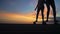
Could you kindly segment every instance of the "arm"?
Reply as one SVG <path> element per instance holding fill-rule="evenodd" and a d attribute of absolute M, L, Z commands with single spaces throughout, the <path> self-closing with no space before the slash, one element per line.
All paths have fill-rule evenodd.
<path fill-rule="evenodd" d="M 38 6 L 38 4 L 35 9 L 36 10 Z"/>

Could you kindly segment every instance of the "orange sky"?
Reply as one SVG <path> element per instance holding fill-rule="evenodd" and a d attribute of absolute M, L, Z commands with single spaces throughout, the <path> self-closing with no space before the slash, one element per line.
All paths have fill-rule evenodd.
<path fill-rule="evenodd" d="M 21 14 L 17 14 L 7 13 L 3 13 L 1 14 L 0 12 L 0 21 L 2 18 L 3 21 L 7 21 L 18 22 L 24 22 L 22 23 L 26 22 L 28 24 L 29 23 L 33 23 L 31 22 L 35 21 L 36 16 L 35 13 L 30 13 L 26 15 Z M 38 20 L 39 21 L 41 21 L 41 15 Z"/>
<path fill-rule="evenodd" d="M 25 23 L 23 22 L 30 23 L 34 21 L 35 21 L 36 15 L 36 11 L 33 11 L 33 12 L 25 14 L 21 14 L 9 13 L 0 13 L 0 21 L 2 18 L 2 20 L 7 21 L 20 22 L 21 22 Z M 47 8 L 45 8 L 44 10 L 44 14 L 46 17 L 47 12 Z M 38 20 L 39 21 L 41 21 L 41 13 Z M 52 12 L 50 12 L 50 17 L 52 14 Z"/>

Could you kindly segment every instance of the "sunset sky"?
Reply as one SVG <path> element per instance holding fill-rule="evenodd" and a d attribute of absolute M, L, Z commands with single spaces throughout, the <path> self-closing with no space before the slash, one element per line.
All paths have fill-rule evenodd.
<path fill-rule="evenodd" d="M 31 22 L 35 20 L 36 11 L 34 11 L 35 8 L 37 3 L 37 0 L 0 0 L 0 15 L 1 17 L 0 17 L 0 21 L 1 19 L 7 19 L 8 20 L 9 19 L 9 20 L 15 20 L 16 21 L 16 20 L 21 22 L 22 21 L 22 22 L 24 21 L 27 22 L 26 20 L 28 20 L 28 22 Z M 60 17 L 60 0 L 55 0 L 56 10 L 57 10 L 57 16 Z M 45 9 L 44 10 L 45 12 L 44 12 L 44 15 L 46 15 L 47 8 L 45 7 Z M 52 15 L 52 9 L 50 10 L 51 12 L 50 15 Z M 25 20 L 25 19 L 27 19 Z M 41 17 L 40 18 L 41 18 Z"/>

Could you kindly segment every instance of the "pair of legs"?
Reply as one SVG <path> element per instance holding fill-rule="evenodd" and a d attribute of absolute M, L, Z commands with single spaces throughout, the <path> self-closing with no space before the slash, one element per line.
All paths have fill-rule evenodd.
<path fill-rule="evenodd" d="M 36 20 L 34 23 L 36 23 L 38 20 L 38 18 L 40 10 L 41 10 L 42 19 L 42 23 L 45 24 L 44 21 L 44 6 L 42 7 L 37 9 Z"/>
<path fill-rule="evenodd" d="M 55 4 L 53 3 L 49 4 L 47 3 L 46 3 L 48 11 L 47 12 L 47 18 L 46 22 L 48 22 L 49 15 L 50 11 L 50 4 L 51 6 L 53 10 L 54 21 L 56 25 L 56 11 Z"/>

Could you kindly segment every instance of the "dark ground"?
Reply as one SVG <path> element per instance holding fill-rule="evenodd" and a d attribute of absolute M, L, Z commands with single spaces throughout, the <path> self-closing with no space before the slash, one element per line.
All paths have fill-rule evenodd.
<path fill-rule="evenodd" d="M 8 32 L 15 32 L 13 33 L 18 32 L 60 32 L 60 25 L 51 24 L 50 25 L 46 25 L 36 24 L 38 25 L 34 24 L 8 24 L 6 23 L 4 24 L 0 22 L 0 33 L 1 33 L 5 32 L 3 33 Z M 60 24 L 60 17 L 57 17 L 57 20 L 59 20 L 58 24 L 59 23 Z M 53 23 L 52 21 L 49 21 L 50 24 L 52 22 Z"/>
<path fill-rule="evenodd" d="M 31 24 L 27 24 L 29 25 L 25 24 L 27 25 L 21 24 L 16 25 L 18 24 L 0 24 L 0 32 L 19 32 L 17 31 L 22 32 L 60 32 L 60 25 L 43 25 L 37 24 L 38 25 Z"/>

